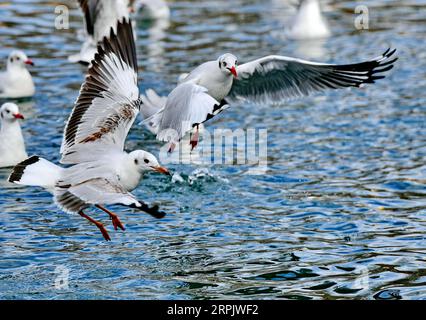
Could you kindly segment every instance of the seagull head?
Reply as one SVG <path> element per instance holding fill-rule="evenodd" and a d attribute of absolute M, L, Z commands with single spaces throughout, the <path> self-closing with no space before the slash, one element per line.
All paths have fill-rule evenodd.
<path fill-rule="evenodd" d="M 8 60 L 7 66 L 10 67 L 14 67 L 23 68 L 27 65 L 35 66 L 32 60 L 28 58 L 24 52 L 19 50 L 15 50 L 10 53 Z"/>
<path fill-rule="evenodd" d="M 17 121 L 19 119 L 24 119 L 24 117 L 19 111 L 19 109 L 17 105 L 13 103 L 4 103 L 0 108 L 0 118 L 2 121 L 11 122 Z"/>
<path fill-rule="evenodd" d="M 169 171 L 165 168 L 160 165 L 156 157 L 152 154 L 148 152 L 141 150 L 137 150 L 132 152 L 128 155 L 130 156 L 133 163 L 137 168 L 139 172 L 155 171 L 163 174 L 170 175 Z"/>
<path fill-rule="evenodd" d="M 233 75 L 236 79 L 237 77 L 237 70 L 238 60 L 233 54 L 227 53 L 218 58 L 218 64 L 221 71 L 228 75 Z"/>

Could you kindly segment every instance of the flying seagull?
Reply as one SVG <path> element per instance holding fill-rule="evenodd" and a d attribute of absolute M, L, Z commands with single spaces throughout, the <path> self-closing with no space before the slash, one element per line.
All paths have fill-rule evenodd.
<path fill-rule="evenodd" d="M 74 62 L 78 62 L 84 64 L 90 64 L 94 57 L 97 51 L 97 44 L 104 39 L 103 38 L 108 36 L 111 28 L 115 29 L 119 20 L 129 17 L 129 0 L 78 0 L 79 4 L 84 16 L 86 34 L 86 38 L 79 53 L 69 57 L 69 61 Z"/>
<path fill-rule="evenodd" d="M 143 150 L 138 150 L 128 153 L 124 151 L 124 144 L 129 131 L 140 110 L 141 104 L 137 82 L 137 61 L 132 26 L 129 20 L 124 19 L 118 23 L 117 33 L 112 28 L 109 39 L 105 38 L 98 48 L 98 52 L 95 56 L 65 129 L 61 150 L 62 157 L 60 162 L 70 167 L 60 167 L 38 156 L 33 156 L 17 165 L 8 180 L 18 184 L 43 187 L 52 193 L 56 204 L 65 212 L 76 213 L 93 223 L 99 228 L 106 240 L 111 240 L 103 224 L 86 215 L 85 209 L 94 206 L 105 212 L 111 217 L 114 228 L 124 228 L 117 215 L 103 206 L 117 204 L 141 210 L 157 218 L 163 218 L 165 213 L 159 211 L 158 206 L 151 207 L 135 198 L 130 192 L 138 186 L 143 174 L 148 171 L 157 171 L 164 174 L 169 174 L 166 168 L 161 167 L 155 156 Z"/>
<path fill-rule="evenodd" d="M 20 113 L 17 105 L 13 103 L 4 103 L 0 108 L 0 121 L 1 125 L 0 130 L 0 168 L 5 167 L 11 167 L 26 159 L 28 156 L 26 152 L 24 139 L 22 133 L 19 121 L 20 119 L 24 119 L 24 116 Z"/>
<path fill-rule="evenodd" d="M 7 61 L 6 70 L 0 73 L 0 98 L 11 98 L 9 99 L 27 98 L 32 97 L 35 93 L 35 87 L 30 73 L 27 69 L 28 64 L 29 65 L 33 66 L 34 64 L 32 60 L 28 58 L 24 52 L 19 50 L 15 50 L 10 53 Z"/>
<path fill-rule="evenodd" d="M 250 101 L 256 103 L 279 103 L 288 99 L 306 96 L 314 92 L 348 87 L 358 87 L 367 83 L 375 83 L 376 80 L 384 78 L 383 73 L 391 69 L 397 58 L 391 59 L 396 50 L 387 49 L 382 55 L 371 60 L 352 64 L 323 64 L 284 56 L 270 55 L 238 66 L 237 57 L 227 52 L 216 60 L 203 63 L 186 76 L 168 96 L 165 107 L 143 122 L 150 122 L 153 127 L 157 128 L 157 140 L 170 142 L 169 152 L 173 151 L 175 146 L 186 133 L 195 129 L 190 142 L 193 148 L 198 144 L 198 126 L 218 114 L 229 106 L 228 102 L 243 101 Z"/>

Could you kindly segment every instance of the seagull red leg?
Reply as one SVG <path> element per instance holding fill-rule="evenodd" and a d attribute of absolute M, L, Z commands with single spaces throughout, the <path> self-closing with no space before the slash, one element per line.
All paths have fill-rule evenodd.
<path fill-rule="evenodd" d="M 110 211 L 104 207 L 100 205 L 95 205 L 96 207 L 105 212 L 110 216 L 113 225 L 115 230 L 119 230 L 117 229 L 119 228 L 124 231 L 125 229 L 125 228 L 118 217 L 118 215 Z"/>
<path fill-rule="evenodd" d="M 190 143 L 191 147 L 191 151 L 195 150 L 193 149 L 198 145 L 199 133 L 199 127 L 197 124 L 196 127 L 194 134 L 191 137 Z"/>
<path fill-rule="evenodd" d="M 80 211 L 79 214 L 81 216 L 88 220 L 97 226 L 101 232 L 103 236 L 106 241 L 111 241 L 111 239 L 107 231 L 102 223 L 94 219 L 87 215 L 82 211 Z"/>

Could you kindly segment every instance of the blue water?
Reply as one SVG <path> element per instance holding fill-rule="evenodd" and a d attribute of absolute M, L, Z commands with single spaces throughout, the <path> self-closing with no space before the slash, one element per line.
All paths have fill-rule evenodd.
<path fill-rule="evenodd" d="M 143 201 L 159 203 L 168 214 L 163 220 L 153 220 L 149 215 L 113 206 L 128 230 L 115 232 L 104 214 L 93 210 L 92 215 L 107 224 L 113 241 L 105 242 L 96 228 L 80 217 L 63 213 L 52 203 L 50 195 L 41 189 L 11 185 L 5 182 L 10 170 L 0 169 L 0 299 L 207 299 L 229 298 L 346 299 L 426 299 L 426 52 L 426 1 L 368 1 L 370 12 L 369 30 L 355 30 L 355 1 L 325 1 L 325 14 L 335 35 L 323 43 L 299 43 L 286 40 L 282 35 L 284 26 L 293 12 L 279 1 L 238 0 L 234 1 L 173 1 L 170 25 L 166 28 L 147 22 L 138 22 L 138 49 L 141 89 L 154 88 L 164 96 L 172 89 L 178 75 L 225 52 L 233 52 L 243 61 L 273 53 L 331 62 L 350 62 L 376 57 L 389 46 L 398 48 L 399 61 L 386 79 L 360 89 L 334 91 L 274 106 L 266 105 L 237 104 L 207 124 L 207 128 L 268 129 L 268 171 L 260 175 L 246 175 L 248 165 L 171 165 L 170 169 L 181 174 L 183 182 L 173 182 L 167 177 L 150 174 L 134 193 Z M 70 30 L 54 30 L 56 1 L 16 0 L 0 4 L 0 57 L 4 60 L 12 48 L 22 48 L 37 64 L 32 70 L 38 92 L 32 101 L 19 104 L 27 120 L 22 124 L 29 154 L 37 154 L 57 162 L 63 127 L 84 78 L 85 68 L 67 62 L 67 56 L 79 50 L 81 42 L 76 35 L 82 24 L 81 16 L 73 1 L 63 1 L 71 7 Z M 135 125 L 128 139 L 127 149 L 142 148 L 156 153 L 161 146 L 145 128 Z"/>

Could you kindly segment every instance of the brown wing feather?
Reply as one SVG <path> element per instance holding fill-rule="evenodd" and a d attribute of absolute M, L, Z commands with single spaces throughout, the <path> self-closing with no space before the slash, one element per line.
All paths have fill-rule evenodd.
<path fill-rule="evenodd" d="M 111 96 L 113 95 L 110 91 L 109 82 L 104 79 L 115 79 L 116 75 L 110 73 L 110 69 L 105 61 L 112 52 L 118 59 L 114 64 L 121 64 L 122 67 L 130 66 L 137 74 L 137 59 L 132 26 L 130 21 L 124 19 L 118 25 L 116 35 L 111 27 L 110 38 L 105 37 L 98 47 L 98 51 L 86 78 L 81 88 L 80 93 L 65 129 L 63 144 L 61 150 L 68 149 L 79 143 L 93 141 L 99 139 L 109 133 L 113 132 L 120 126 L 134 120 L 140 106 L 140 102 L 139 98 L 133 99 L 130 97 L 120 96 L 121 101 L 111 101 Z M 77 141 L 77 135 L 84 116 L 88 111 L 96 98 L 104 98 L 110 102 L 120 104 L 115 112 L 107 116 L 97 132 L 91 132 L 91 134 L 80 141 Z"/>

